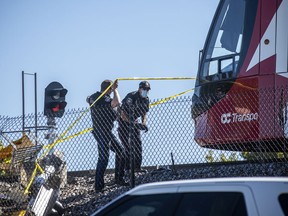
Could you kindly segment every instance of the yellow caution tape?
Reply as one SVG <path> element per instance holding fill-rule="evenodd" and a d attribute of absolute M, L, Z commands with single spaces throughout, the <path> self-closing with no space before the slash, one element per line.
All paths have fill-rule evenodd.
<path fill-rule="evenodd" d="M 51 144 L 48 144 L 48 146 L 43 147 L 48 149 L 39 157 L 38 161 L 39 161 L 49 153 L 53 147 L 57 145 L 59 143 L 70 138 L 70 137 L 72 138 L 78 135 L 73 135 L 64 139 L 63 138 L 78 122 L 101 97 L 106 93 L 113 84 L 115 82 L 111 82 L 113 83 L 107 87 L 102 93 L 89 107 L 63 132 L 58 139 Z M 29 189 L 31 186 L 36 176 L 37 170 L 38 168 L 42 173 L 44 172 L 40 165 L 36 162 L 36 166 L 32 174 L 29 182 L 24 192 L 24 194 L 28 194 L 29 193 Z M 89 131 L 90 129 L 90 128 L 83 131 L 79 132 L 79 134 L 85 133 Z"/>
<path fill-rule="evenodd" d="M 157 77 L 153 78 L 149 77 L 151 78 L 147 77 L 134 77 L 132 78 L 119 78 L 116 80 L 193 80 L 197 79 L 193 77 Z"/>
<path fill-rule="evenodd" d="M 29 192 L 29 190 L 36 176 L 37 172 L 38 169 L 41 173 L 44 173 L 43 169 L 41 167 L 36 160 L 35 165 L 35 167 L 33 171 L 29 182 L 26 188 L 25 189 L 24 194 L 28 194 Z"/>
<path fill-rule="evenodd" d="M 93 130 L 92 128 L 88 128 L 84 130 L 72 135 L 62 139 L 61 141 L 65 141 L 73 138 L 80 135 L 84 134 Z"/>
<path fill-rule="evenodd" d="M 102 93 L 78 118 L 60 135 L 58 139 L 51 144 L 49 144 L 43 148 L 47 148 L 47 152 L 46 150 L 40 157 L 39 160 L 45 156 L 51 149 L 59 143 L 73 138 L 86 133 L 92 131 L 92 128 L 88 128 L 70 136 L 63 138 L 80 120 L 98 100 L 102 97 L 117 80 L 194 80 L 197 78 L 191 77 L 158 77 L 154 78 L 142 77 L 135 77 L 131 78 L 119 78 L 117 79 L 108 86 Z M 190 89 L 188 90 L 171 96 L 155 102 L 156 103 L 150 104 L 149 108 L 166 102 L 170 100 L 180 96 L 194 90 L 195 89 Z M 27 194 L 31 185 L 35 178 L 37 169 L 39 169 L 42 173 L 44 172 L 40 165 L 36 162 L 36 166 L 32 174 L 32 176 L 30 181 L 26 189 L 25 188 L 25 193 Z M 237 82 L 232 82 L 238 85 L 239 85 L 249 89 L 256 90 L 256 88 L 249 87 Z"/>
<path fill-rule="evenodd" d="M 36 166 L 33 171 L 29 182 L 26 188 L 25 189 L 24 194 L 28 194 L 29 192 L 29 190 L 35 178 L 37 171 L 37 166 Z"/>
<path fill-rule="evenodd" d="M 25 216 L 26 214 L 26 210 L 22 210 L 19 212 L 19 216 Z"/>
<path fill-rule="evenodd" d="M 195 89 L 190 89 L 186 91 L 180 93 L 163 99 L 159 101 L 156 101 L 156 102 L 149 105 L 149 107 L 152 107 L 163 103 L 180 96 L 194 90 Z M 60 142 L 63 142 L 78 136 L 81 135 L 82 135 L 93 130 L 93 128 L 89 128 L 85 129 L 77 133 L 64 138 L 62 140 L 58 140 L 58 144 Z M 48 145 L 43 148 L 50 148 L 50 145 Z"/>
<path fill-rule="evenodd" d="M 40 159 L 47 155 L 51 150 L 51 149 L 59 143 L 62 142 L 64 136 L 77 124 L 84 115 L 86 115 L 89 110 L 102 96 L 106 94 L 106 93 L 113 84 L 115 82 L 112 82 L 102 93 L 86 110 L 67 128 L 59 137 L 59 138 L 47 147 L 46 146 L 47 150 L 40 156 Z"/>
<path fill-rule="evenodd" d="M 63 142 L 78 136 L 84 134 L 93 130 L 92 128 L 88 128 L 86 129 L 81 131 L 77 133 L 64 138 L 60 140 L 59 139 L 57 143 Z M 42 147 L 45 148 L 50 148 L 50 144 L 47 144 L 49 145 Z"/>
<path fill-rule="evenodd" d="M 152 107 L 163 103 L 180 96 L 189 92 L 193 91 L 195 89 L 190 89 L 186 91 L 185 91 L 169 97 L 163 99 L 155 102 L 149 105 L 149 107 Z M 93 128 L 88 128 L 86 129 L 85 129 L 77 133 L 70 136 L 66 137 L 61 140 L 58 140 L 58 142 L 61 142 L 66 141 L 73 138 L 78 136 L 84 134 L 93 130 Z M 49 146 L 50 145 L 46 146 L 43 148 L 48 148 Z"/>
<path fill-rule="evenodd" d="M 252 90 L 256 90 L 259 88 L 254 88 L 243 84 L 238 82 L 232 82 L 235 84 L 248 89 Z"/>
<path fill-rule="evenodd" d="M 7 164 L 8 164 L 12 162 L 12 155 L 11 157 L 5 158 L 3 162 Z"/>
<path fill-rule="evenodd" d="M 251 87 L 247 85 L 245 85 L 239 82 L 231 81 L 222 81 L 225 83 L 230 83 L 238 85 L 244 88 L 246 88 L 252 90 L 258 90 L 258 88 Z M 203 82 L 208 83 L 212 81 L 210 81 L 206 80 Z"/>
<path fill-rule="evenodd" d="M 163 103 L 175 98 L 187 93 L 194 90 L 195 89 L 188 89 L 190 90 L 185 91 L 169 97 L 163 99 L 155 102 L 149 105 L 149 107 L 152 107 Z"/>
<path fill-rule="evenodd" d="M 15 216 L 13 215 L 17 216 L 15 215 L 20 216 L 25 216 L 26 214 L 26 210 L 19 210 L 21 211 L 12 212 L 12 214 L 10 215 Z"/>
<path fill-rule="evenodd" d="M 49 153 L 53 147 L 54 147 L 59 143 L 64 141 L 75 137 L 88 132 L 92 130 L 92 128 L 89 128 L 82 131 L 73 135 L 63 138 L 80 120 L 84 115 L 86 115 L 89 110 L 102 96 L 106 94 L 106 93 L 114 83 L 118 80 L 192 80 L 197 78 L 187 77 L 168 77 L 148 78 L 135 77 L 133 78 L 119 78 L 117 79 L 108 86 L 102 93 L 85 111 L 60 135 L 58 139 L 51 144 L 46 145 L 48 146 L 43 147 L 47 149 L 39 158 L 38 161 L 39 161 Z M 28 185 L 26 188 L 24 193 L 27 194 L 36 176 L 37 170 L 38 168 L 42 173 L 44 172 L 40 165 L 36 162 L 36 166 L 33 172 Z M 158 104 L 159 104 L 172 99 L 180 95 L 185 94 L 184 93 L 184 92 L 164 99 L 160 101 L 156 104 L 151 106 L 154 106 Z M 188 90 L 188 91 L 185 92 L 187 92 L 192 90 Z"/>
<path fill-rule="evenodd" d="M 196 78 L 190 77 L 167 77 L 149 78 L 134 77 L 132 78 L 119 78 L 117 79 L 109 85 L 95 101 L 72 123 L 59 137 L 58 139 L 51 144 L 49 144 L 49 147 L 45 147 L 48 149 L 40 156 L 40 159 L 44 157 L 51 149 L 59 143 L 63 141 L 63 138 L 80 120 L 89 110 L 102 96 L 106 94 L 106 93 L 114 83 L 115 82 L 118 80 L 191 80 Z"/>
<path fill-rule="evenodd" d="M 56 142 L 55 142 L 44 147 L 45 148 L 51 149 L 52 148 L 57 144 L 61 142 L 63 142 L 78 136 L 84 134 L 93 130 L 92 128 L 88 128 L 70 136 L 64 138 L 60 140 L 59 138 Z M 189 90 L 179 93 L 163 99 L 159 101 L 157 101 L 149 106 L 150 107 L 152 107 L 166 102 L 170 100 L 180 96 L 189 92 L 193 91 L 195 89 L 189 89 Z M 101 94 L 93 103 L 90 107 L 91 108 L 95 102 L 99 100 L 104 94 Z M 128 79 L 126 78 L 120 78 L 117 80 L 122 79 Z M 105 90 L 109 89 L 109 88 L 112 84 L 111 85 Z M 142 80 L 144 78 L 138 78 Z M 149 78 L 152 79 L 157 79 L 155 78 Z M 135 79 L 139 79 L 137 78 L 132 78 Z M 166 78 L 169 79 L 171 78 Z M 191 78 L 186 78 L 189 79 Z M 174 77 L 173 79 L 175 79 Z"/>

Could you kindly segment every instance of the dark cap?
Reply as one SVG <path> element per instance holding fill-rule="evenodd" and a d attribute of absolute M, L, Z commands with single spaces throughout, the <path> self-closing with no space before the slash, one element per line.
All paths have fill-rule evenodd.
<path fill-rule="evenodd" d="M 151 89 L 150 84 L 150 83 L 146 81 L 143 81 L 139 83 L 139 88 L 142 88 L 146 90 L 150 90 Z"/>
<path fill-rule="evenodd" d="M 112 80 L 104 80 L 101 84 L 101 91 L 104 91 L 105 90 L 113 83 Z"/>

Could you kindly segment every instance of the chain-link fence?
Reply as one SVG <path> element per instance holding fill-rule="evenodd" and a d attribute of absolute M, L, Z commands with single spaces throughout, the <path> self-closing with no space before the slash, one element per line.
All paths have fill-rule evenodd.
<path fill-rule="evenodd" d="M 203 107 L 198 106 L 197 115 L 192 117 L 192 97 L 180 97 L 170 100 L 151 101 L 147 121 L 147 128 L 128 114 L 124 124 L 119 120 L 121 116 L 120 109 L 116 112 L 117 116 L 109 116 L 106 109 L 102 109 L 102 114 L 97 117 L 98 124 L 93 126 L 100 131 L 92 133 L 92 126 L 91 110 L 87 108 L 67 110 L 62 118 L 57 118 L 54 123 L 41 113 L 26 115 L 24 123 L 22 117 L 10 117 L 0 116 L 0 128 L 1 132 L 0 141 L 1 179 L 0 183 L 1 197 L 1 205 L 6 207 L 6 212 L 20 210 L 26 210 L 27 206 L 35 212 L 43 215 L 47 209 L 55 208 L 55 200 L 40 204 L 47 197 L 58 196 L 60 188 L 65 186 L 66 172 L 90 170 L 95 170 L 99 157 L 108 158 L 107 168 L 113 171 L 115 170 L 115 154 L 109 151 L 109 155 L 99 155 L 98 143 L 109 141 L 113 135 L 121 146 L 126 169 L 133 168 L 137 169 L 160 166 L 182 165 L 224 161 L 243 161 L 248 160 L 261 161 L 265 159 L 280 159 L 287 160 L 286 142 L 287 100 L 283 91 L 277 94 L 273 90 L 264 90 L 251 93 L 247 93 L 224 96 L 215 99 L 210 95 L 201 98 Z M 261 152 L 248 152 L 247 144 L 253 146 L 254 151 L 258 146 L 267 146 L 262 148 L 257 148 Z M 113 122 L 112 132 L 100 126 L 109 124 Z M 37 118 L 37 132 L 35 128 L 35 117 Z M 213 148 L 204 148 L 199 145 L 206 146 Z M 46 127 L 49 120 L 50 128 Z M 117 118 L 114 122 L 109 120 Z"/>

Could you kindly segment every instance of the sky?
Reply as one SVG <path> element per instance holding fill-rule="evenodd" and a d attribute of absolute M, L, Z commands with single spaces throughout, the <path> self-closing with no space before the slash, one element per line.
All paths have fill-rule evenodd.
<path fill-rule="evenodd" d="M 203 48 L 207 34 L 219 0 L 103 0 L 48 0 L 44 1 L 34 0 L 0 0 L 0 95 L 1 101 L 0 116 L 6 116 L 13 117 L 22 115 L 22 71 L 25 72 L 24 80 L 25 86 L 25 114 L 34 113 L 34 73 L 37 73 L 37 112 L 43 112 L 44 106 L 44 91 L 48 84 L 54 81 L 60 82 L 68 91 L 66 98 L 67 104 L 66 110 L 87 107 L 86 97 L 99 90 L 101 82 L 106 79 L 128 78 L 139 77 L 147 78 L 164 77 L 196 77 L 198 65 L 199 50 Z M 149 96 L 152 101 L 170 96 L 194 88 L 195 80 L 150 80 L 151 88 Z M 130 80 L 128 81 L 119 81 L 119 92 L 122 99 L 130 92 L 138 89 L 139 80 Z M 186 95 L 192 95 L 193 91 Z"/>

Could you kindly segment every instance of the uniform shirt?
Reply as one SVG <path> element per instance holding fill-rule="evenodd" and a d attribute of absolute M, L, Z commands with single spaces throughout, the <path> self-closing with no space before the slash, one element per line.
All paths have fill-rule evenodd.
<path fill-rule="evenodd" d="M 114 121 L 115 121 L 117 116 L 117 112 L 111 107 L 111 103 L 112 99 L 109 95 L 103 95 L 91 108 L 91 114 L 93 126 L 93 130 L 97 130 L 97 128 L 108 131 L 111 131 L 114 125 Z M 102 94 L 101 92 L 97 92 L 93 94 L 87 99 L 90 105 Z"/>
<path fill-rule="evenodd" d="M 147 97 L 145 98 L 141 97 L 139 92 L 137 91 L 133 91 L 135 92 L 128 93 L 124 99 L 122 101 L 122 107 L 121 105 L 122 111 L 123 109 L 126 114 L 128 118 L 129 116 L 129 110 L 131 113 L 132 121 L 134 121 L 138 118 L 145 115 L 149 110 L 149 98 Z"/>

